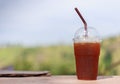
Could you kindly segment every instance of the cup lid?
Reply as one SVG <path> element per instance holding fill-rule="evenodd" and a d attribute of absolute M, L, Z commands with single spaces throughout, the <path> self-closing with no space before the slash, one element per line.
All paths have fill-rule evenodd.
<path fill-rule="evenodd" d="M 75 32 L 75 33 L 73 41 L 76 42 L 100 42 L 101 40 L 99 34 L 96 29 L 92 27 L 88 27 L 87 32 L 87 37 L 86 34 L 86 30 L 85 32 L 84 27 L 80 28 Z"/>

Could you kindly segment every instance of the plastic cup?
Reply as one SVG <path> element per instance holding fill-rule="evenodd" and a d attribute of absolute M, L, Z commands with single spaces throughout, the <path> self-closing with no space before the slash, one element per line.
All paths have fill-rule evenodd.
<path fill-rule="evenodd" d="M 86 34 L 86 30 L 85 32 L 84 27 L 83 27 L 79 29 L 78 29 L 75 34 L 74 37 L 73 42 L 74 40 L 74 52 L 76 64 L 76 68 L 77 78 L 80 80 L 95 80 L 97 79 L 98 69 L 98 65 L 100 50 L 100 39 L 98 33 L 94 28 L 90 27 L 87 28 L 87 37 Z"/>

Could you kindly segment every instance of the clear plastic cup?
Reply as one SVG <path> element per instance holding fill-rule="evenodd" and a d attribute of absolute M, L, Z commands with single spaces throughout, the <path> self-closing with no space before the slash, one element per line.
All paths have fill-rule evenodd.
<path fill-rule="evenodd" d="M 90 27 L 87 28 L 87 32 L 83 29 L 85 28 L 83 26 L 82 28 L 78 29 L 75 34 L 74 37 L 73 42 L 74 40 L 74 52 L 76 63 L 76 68 L 77 78 L 81 80 L 95 80 L 97 79 L 98 69 L 98 65 L 100 50 L 100 41 L 101 41 L 98 33 L 94 28 Z M 87 37 L 86 35 L 87 34 Z"/>

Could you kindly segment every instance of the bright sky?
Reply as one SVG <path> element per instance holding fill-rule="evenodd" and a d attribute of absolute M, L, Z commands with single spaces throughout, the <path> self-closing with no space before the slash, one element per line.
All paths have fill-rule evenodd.
<path fill-rule="evenodd" d="M 72 39 L 74 35 L 75 31 L 83 25 L 81 21 L 74 10 L 74 7 L 77 7 L 79 9 L 86 20 L 89 26 L 91 26 L 97 29 L 102 37 L 107 37 L 120 34 L 120 5 L 119 7 L 120 0 L 0 0 L 0 44 L 11 43 L 20 43 L 26 45 L 35 45 L 39 44 L 40 45 L 44 44 L 44 45 L 48 44 L 65 43 L 72 43 Z"/>

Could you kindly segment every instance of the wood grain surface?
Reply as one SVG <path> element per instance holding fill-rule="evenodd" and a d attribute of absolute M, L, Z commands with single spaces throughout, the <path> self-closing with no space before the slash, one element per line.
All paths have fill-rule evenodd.
<path fill-rule="evenodd" d="M 97 80 L 91 80 L 93 81 L 88 80 L 88 81 L 83 80 L 79 80 L 75 77 L 77 76 L 72 76 L 66 75 L 68 76 L 49 76 L 35 77 L 19 77 L 21 78 L 17 77 L 1 77 L 0 80 L 0 84 L 119 84 L 120 82 L 120 76 L 98 76 Z"/>

